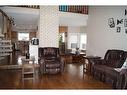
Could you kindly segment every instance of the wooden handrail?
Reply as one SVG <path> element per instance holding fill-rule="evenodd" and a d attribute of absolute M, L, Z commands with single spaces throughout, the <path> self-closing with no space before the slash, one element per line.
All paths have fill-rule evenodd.
<path fill-rule="evenodd" d="M 7 39 L 11 39 L 11 35 L 12 25 L 13 23 L 11 18 L 9 18 L 9 17 L 4 11 L 0 9 L 0 12 L 3 14 L 1 15 L 7 18 L 5 19 L 6 21 L 7 22 L 2 24 L 6 24 L 7 32 L 3 34 L 6 36 L 3 38 Z"/>
<path fill-rule="evenodd" d="M 10 19 L 6 13 L 2 10 L 0 8 L 0 13 L 1 11 L 2 15 L 6 16 L 6 17 L 9 21 Z"/>
<path fill-rule="evenodd" d="M 39 9 L 41 7 L 38 5 L 16 5 L 18 6 L 11 5 L 11 7 L 19 7 L 30 8 Z"/>

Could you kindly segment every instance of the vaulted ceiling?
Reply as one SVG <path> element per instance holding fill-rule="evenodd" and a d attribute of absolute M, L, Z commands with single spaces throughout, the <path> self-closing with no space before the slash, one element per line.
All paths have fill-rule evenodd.
<path fill-rule="evenodd" d="M 13 27 L 14 32 L 15 31 L 30 30 L 32 31 L 37 29 L 37 28 L 39 21 L 39 9 L 26 8 L 14 7 L 1 7 L 2 10 L 7 13 L 10 18 L 11 16 L 14 21 L 14 25 L 15 24 Z M 59 12 L 59 25 L 64 26 L 86 26 L 87 24 L 88 15 L 74 13 L 64 12 Z"/>

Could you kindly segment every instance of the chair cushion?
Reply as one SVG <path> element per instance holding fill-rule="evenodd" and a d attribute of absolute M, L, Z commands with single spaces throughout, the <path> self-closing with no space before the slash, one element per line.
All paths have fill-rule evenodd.
<path fill-rule="evenodd" d="M 104 72 L 104 67 L 107 65 L 94 65 L 93 69 L 96 71 Z"/>
<path fill-rule="evenodd" d="M 52 60 L 54 61 L 44 61 L 46 62 L 46 66 L 44 67 L 49 68 L 56 68 L 60 67 L 60 62 L 58 61 Z"/>
<path fill-rule="evenodd" d="M 119 74 L 119 72 L 115 70 L 115 68 L 110 67 L 106 66 L 105 65 L 104 70 L 106 77 L 110 77 L 111 79 L 116 80 Z"/>
<path fill-rule="evenodd" d="M 105 74 L 107 76 L 105 77 L 110 77 L 112 79 L 118 78 L 117 77 L 119 73 L 120 72 L 117 72 L 114 68 L 104 65 L 95 65 L 94 68 L 94 70 L 99 71 L 101 73 Z"/>
<path fill-rule="evenodd" d="M 49 68 L 51 69 L 46 69 L 46 72 L 50 74 L 55 74 L 59 72 L 60 72 L 60 68 L 54 69 L 53 69 Z"/>
<path fill-rule="evenodd" d="M 45 60 L 56 60 L 56 57 L 52 56 L 49 56 L 45 57 Z"/>

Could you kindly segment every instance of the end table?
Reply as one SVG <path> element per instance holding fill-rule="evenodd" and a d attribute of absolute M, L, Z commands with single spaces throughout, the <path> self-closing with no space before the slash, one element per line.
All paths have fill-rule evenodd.
<path fill-rule="evenodd" d="M 94 60 L 101 59 L 101 57 L 97 56 L 84 56 L 82 57 L 86 60 L 88 60 L 88 66 L 85 65 L 87 64 L 86 61 L 83 65 L 83 73 L 88 72 L 91 74 L 92 70 L 92 62 L 91 64 L 90 60 Z"/>

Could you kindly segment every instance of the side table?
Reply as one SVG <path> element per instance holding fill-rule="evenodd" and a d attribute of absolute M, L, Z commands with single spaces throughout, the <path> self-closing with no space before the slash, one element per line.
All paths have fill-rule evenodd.
<path fill-rule="evenodd" d="M 21 58 L 22 62 L 22 79 L 23 83 L 25 79 L 26 80 L 32 79 L 34 82 L 35 78 L 35 63 L 34 65 L 35 61 L 35 58 L 28 59 L 24 58 Z M 28 76 L 29 76 L 29 77 L 28 78 Z"/>
<path fill-rule="evenodd" d="M 85 62 L 87 59 L 88 63 L 88 67 L 86 62 L 84 63 L 83 66 L 83 73 L 87 72 L 91 74 L 92 70 L 92 62 L 91 64 L 90 60 L 94 60 L 101 59 L 101 57 L 97 56 L 83 56 L 83 57 L 85 60 Z"/>
<path fill-rule="evenodd" d="M 62 54 L 64 55 L 60 55 L 63 59 L 65 64 L 70 63 L 72 63 L 72 54 Z"/>

